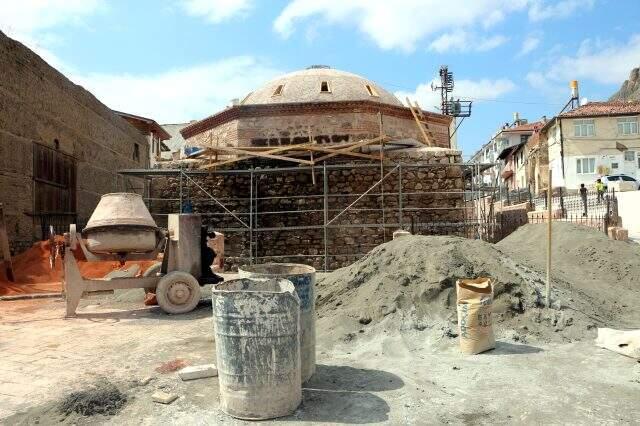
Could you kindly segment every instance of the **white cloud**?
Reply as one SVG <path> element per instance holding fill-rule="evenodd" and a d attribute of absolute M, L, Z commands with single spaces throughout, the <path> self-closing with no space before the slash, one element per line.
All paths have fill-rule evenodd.
<path fill-rule="evenodd" d="M 520 51 L 517 56 L 524 56 L 533 51 L 538 47 L 541 41 L 540 37 L 536 35 L 528 35 L 523 41 Z"/>
<path fill-rule="evenodd" d="M 451 51 L 477 51 L 481 52 L 493 49 L 509 41 L 505 36 L 498 35 L 487 37 L 477 36 L 463 30 L 458 31 L 445 33 L 434 40 L 429 44 L 429 49 L 440 53 Z"/>
<path fill-rule="evenodd" d="M 214 113 L 225 107 L 232 98 L 241 98 L 254 88 L 277 75 L 282 73 L 250 56 L 238 56 L 215 62 L 148 75 L 120 74 L 102 74 L 74 75 L 68 76 L 77 83 L 82 85 L 110 108 L 152 118 L 161 123 L 187 121 L 191 119 L 199 119 Z"/>
<path fill-rule="evenodd" d="M 0 29 L 7 35 L 25 44 L 53 66 L 63 71 L 70 70 L 51 50 L 49 46 L 62 42 L 63 38 L 54 32 L 57 27 L 72 25 L 83 25 L 86 18 L 107 8 L 102 0 L 19 0 L 3 2 L 0 12 Z"/>
<path fill-rule="evenodd" d="M 574 55 L 552 55 L 546 59 L 547 67 L 546 71 L 538 71 L 534 73 L 538 81 L 538 74 L 547 80 L 567 82 L 574 79 L 588 79 L 599 83 L 619 85 L 623 82 L 632 68 L 638 66 L 640 55 L 640 34 L 633 34 L 627 42 L 604 42 L 597 40 L 584 40 Z"/>
<path fill-rule="evenodd" d="M 104 7 L 102 0 L 18 0 L 3 2 L 0 17 L 0 29 L 13 34 L 33 34 L 39 31 L 50 29 L 57 26 L 69 24 L 80 24 L 83 18 L 87 17 Z"/>
<path fill-rule="evenodd" d="M 590 9 L 594 6 L 596 0 L 565 0 L 557 1 L 551 4 L 547 1 L 539 0 L 533 0 L 529 12 L 529 20 L 536 22 L 551 19 L 557 19 L 566 18 L 581 10 Z"/>
<path fill-rule="evenodd" d="M 468 80 L 464 79 L 455 81 L 455 87 L 452 95 L 454 99 L 473 100 L 486 100 L 499 98 L 508 93 L 516 89 L 516 85 L 509 79 L 502 79 L 492 80 L 488 79 L 474 80 Z M 439 85 L 440 81 L 439 78 L 435 78 L 429 82 L 419 84 L 414 92 L 399 91 L 394 94 L 404 103 L 406 97 L 413 101 L 418 101 L 421 107 L 428 110 L 437 111 L 440 107 L 441 100 L 439 91 L 432 91 L 431 85 Z"/>
<path fill-rule="evenodd" d="M 193 16 L 203 17 L 211 23 L 216 24 L 234 17 L 245 15 L 253 6 L 253 0 L 184 0 L 183 5 L 187 13 Z"/>
<path fill-rule="evenodd" d="M 486 29 L 505 19 L 508 14 L 525 9 L 529 0 L 450 0 L 444 5 L 440 0 L 406 0 L 399 2 L 384 0 L 292 0 L 282 11 L 274 22 L 274 29 L 284 37 L 290 36 L 295 30 L 300 21 L 318 16 L 318 21 L 328 24 L 354 25 L 373 40 L 382 49 L 400 49 L 406 51 L 413 51 L 418 43 L 428 38 L 437 37 L 453 28 L 466 31 L 471 28 L 482 27 Z M 489 37 L 485 49 L 501 40 Z"/>

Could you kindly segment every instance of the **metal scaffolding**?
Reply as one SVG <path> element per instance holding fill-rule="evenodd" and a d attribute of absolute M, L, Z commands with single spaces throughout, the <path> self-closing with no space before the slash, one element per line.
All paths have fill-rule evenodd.
<path fill-rule="evenodd" d="M 177 177 L 179 198 L 146 197 L 146 201 L 153 216 L 160 222 L 167 214 L 182 211 L 187 198 L 193 203 L 213 203 L 210 208 L 198 212 L 226 225 L 215 229 L 228 235 L 241 234 L 248 239 L 248 255 L 230 256 L 234 261 L 242 263 L 283 259 L 312 262 L 326 271 L 331 270 L 332 258 L 345 257 L 355 261 L 376 245 L 357 244 L 358 252 L 340 253 L 331 253 L 330 233 L 351 228 L 371 228 L 379 230 L 382 242 L 386 241 L 393 231 L 405 228 L 413 233 L 455 235 L 473 238 L 483 238 L 491 224 L 485 215 L 478 215 L 475 210 L 479 200 L 486 195 L 481 189 L 470 185 L 477 170 L 474 165 L 458 163 L 406 163 L 387 160 L 382 166 L 376 163 L 323 164 L 319 167 L 304 166 L 290 167 L 256 168 L 208 171 L 190 168 L 168 169 L 131 169 L 118 171 L 121 175 L 152 180 L 159 177 Z M 322 235 L 322 249 L 318 254 L 296 253 L 259 256 L 258 244 L 268 232 L 318 230 Z M 294 195 L 270 195 L 260 187 L 260 177 L 270 174 L 283 174 L 292 172 L 323 173 L 322 182 L 313 183 L 319 190 L 316 194 Z M 463 187 L 445 190 L 405 190 L 409 174 L 434 168 L 458 167 L 462 170 Z M 347 193 L 331 192 L 329 176 L 335 171 L 353 170 L 373 167 L 379 171 L 379 179 L 371 184 L 367 190 L 361 193 Z M 210 175 L 230 176 L 235 175 L 248 175 L 249 185 L 248 194 L 241 194 L 237 197 L 216 197 L 197 180 Z M 295 215 L 306 215 L 321 214 L 321 220 L 314 224 L 275 226 L 265 226 L 260 223 L 273 215 Z M 428 211 L 436 215 L 445 211 L 459 211 L 459 220 L 452 221 L 420 220 Z M 287 205 L 305 204 L 304 209 L 268 210 L 258 210 L 266 202 L 277 202 L 287 199 Z M 455 201 L 451 206 L 431 206 L 423 207 L 411 204 L 421 197 L 432 199 L 449 199 Z M 347 214 L 361 215 L 366 218 L 367 213 L 376 213 L 381 218 L 380 222 L 372 223 L 362 220 L 345 221 Z M 204 197 L 184 196 L 191 187 L 199 191 Z M 298 204 L 298 200 L 310 200 L 317 204 L 317 208 L 307 208 L 305 201 Z M 374 201 L 368 201 L 369 208 L 361 205 L 365 199 L 374 200 L 377 207 L 370 207 Z M 385 184 L 398 188 L 392 191 L 384 188 Z M 159 205 L 165 206 L 172 206 L 164 212 Z"/>

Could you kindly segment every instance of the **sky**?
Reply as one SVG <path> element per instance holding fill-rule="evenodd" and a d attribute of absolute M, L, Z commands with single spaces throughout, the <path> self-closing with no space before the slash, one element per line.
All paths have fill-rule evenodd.
<path fill-rule="evenodd" d="M 77 84 L 82 85 L 110 108 L 152 118 L 161 123 L 177 123 L 207 117 L 228 105 L 233 98 L 243 98 L 248 92 L 281 74 L 320 64 L 362 75 L 396 94 L 403 102 L 407 96 L 425 109 L 436 111 L 440 103 L 439 94 L 430 89 L 441 65 L 447 64 L 455 79 L 454 97 L 473 101 L 472 114 L 458 129 L 458 145 L 468 157 L 490 139 L 502 124 L 513 121 L 514 111 L 531 122 L 557 114 L 570 97 L 569 80 L 579 80 L 582 102 L 608 99 L 640 62 L 640 0 L 303 0 L 0 0 L 0 30 L 28 46 Z"/>

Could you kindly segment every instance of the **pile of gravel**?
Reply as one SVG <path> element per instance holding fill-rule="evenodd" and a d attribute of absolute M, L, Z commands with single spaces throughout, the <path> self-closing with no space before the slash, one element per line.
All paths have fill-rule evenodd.
<path fill-rule="evenodd" d="M 89 389 L 71 393 L 59 403 L 58 410 L 63 415 L 68 416 L 74 413 L 84 416 L 89 416 L 100 415 L 111 416 L 117 414 L 127 401 L 126 395 L 119 390 L 115 385 L 107 381 L 101 381 Z"/>

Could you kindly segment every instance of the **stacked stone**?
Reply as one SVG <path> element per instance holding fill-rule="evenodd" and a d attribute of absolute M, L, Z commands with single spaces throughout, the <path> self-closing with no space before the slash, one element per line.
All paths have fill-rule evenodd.
<path fill-rule="evenodd" d="M 328 268 L 333 269 L 348 265 L 376 246 L 392 238 L 392 232 L 400 226 L 400 215 L 398 195 L 400 183 L 396 163 L 402 161 L 403 227 L 409 230 L 413 221 L 416 233 L 465 235 L 465 207 L 463 193 L 464 186 L 459 151 L 442 150 L 408 156 L 396 155 L 384 165 L 384 174 L 391 173 L 382 184 L 375 187 L 347 211 L 346 208 L 381 179 L 380 164 L 362 168 L 362 163 L 352 163 L 352 168 L 328 169 L 328 217 L 330 221 L 343 211 L 329 226 L 327 233 Z M 305 263 L 321 269 L 325 267 L 323 168 L 317 166 L 314 186 L 310 170 L 293 170 L 266 173 L 254 168 L 254 197 L 258 197 L 253 206 L 254 254 L 260 262 L 272 261 Z M 195 186 L 183 182 L 183 196 L 191 200 L 194 212 L 203 214 L 203 222 L 225 234 L 225 263 L 232 270 L 240 264 L 247 263 L 250 256 L 249 230 L 230 214 L 223 214 L 223 209 Z M 215 174 L 192 176 L 200 185 L 248 224 L 250 220 L 250 175 L 246 174 Z M 179 182 L 177 177 L 153 179 L 152 197 L 176 200 L 179 196 Z M 178 211 L 178 201 L 154 201 L 151 207 L 153 213 L 168 213 Z M 427 167 L 416 167 L 416 163 Z"/>

